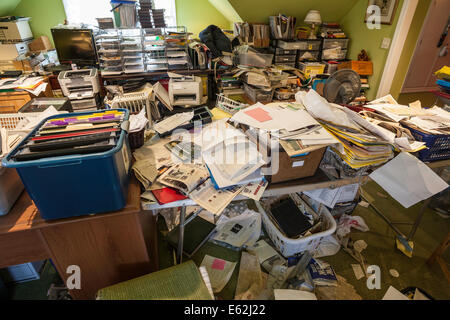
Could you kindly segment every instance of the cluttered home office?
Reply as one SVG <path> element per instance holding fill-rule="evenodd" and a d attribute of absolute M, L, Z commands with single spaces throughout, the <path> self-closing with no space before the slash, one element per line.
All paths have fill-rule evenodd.
<path fill-rule="evenodd" d="M 0 2 L 0 298 L 7 300 L 418 300 L 450 300 L 449 244 L 450 118 L 449 0 L 304 0 L 300 1 L 236 0 L 134 0 L 9 0 Z"/>

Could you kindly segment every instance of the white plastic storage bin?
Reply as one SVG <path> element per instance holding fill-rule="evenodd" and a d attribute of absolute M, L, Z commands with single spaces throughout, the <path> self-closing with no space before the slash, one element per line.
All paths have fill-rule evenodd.
<path fill-rule="evenodd" d="M 275 225 L 268 216 L 261 202 L 255 201 L 258 210 L 261 214 L 263 223 L 270 238 L 277 248 L 280 253 L 285 257 L 289 257 L 301 252 L 308 251 L 313 252 L 317 250 L 321 242 L 325 240 L 336 231 L 336 223 L 330 212 L 325 206 L 321 205 L 318 209 L 316 213 L 322 218 L 322 222 L 325 230 L 314 234 L 297 239 L 292 239 L 285 236 L 282 233 Z M 296 197 L 308 213 L 314 210 L 300 197 Z"/>
<path fill-rule="evenodd" d="M 8 267 L 0 270 L 0 274 L 5 283 L 17 283 L 40 279 L 40 274 L 44 265 L 45 261 L 38 261 L 36 262 L 32 262 Z"/>
<path fill-rule="evenodd" d="M 5 215 L 8 213 L 24 189 L 24 186 L 15 168 L 5 168 L 0 165 L 0 216 Z"/>
<path fill-rule="evenodd" d="M 323 49 L 327 49 L 339 47 L 342 49 L 347 49 L 348 45 L 349 39 L 324 39 L 323 42 Z"/>

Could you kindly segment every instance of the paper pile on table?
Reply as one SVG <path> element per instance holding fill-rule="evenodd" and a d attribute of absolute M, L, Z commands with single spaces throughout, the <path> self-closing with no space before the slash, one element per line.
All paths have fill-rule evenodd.
<path fill-rule="evenodd" d="M 335 104 L 329 103 L 312 89 L 306 93 L 297 94 L 296 99 L 302 101 L 309 113 L 316 119 L 320 121 L 323 126 L 339 140 L 340 144 L 336 147 L 332 147 L 338 154 L 350 167 L 355 169 L 372 165 L 378 165 L 387 161 L 393 157 L 393 149 L 392 145 L 381 137 L 376 135 L 369 130 L 370 123 L 364 120 L 361 116 L 349 109 Z"/>

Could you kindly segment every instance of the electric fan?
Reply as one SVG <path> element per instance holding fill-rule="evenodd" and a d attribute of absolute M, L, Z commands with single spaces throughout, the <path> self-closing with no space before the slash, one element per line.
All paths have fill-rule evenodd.
<path fill-rule="evenodd" d="M 335 72 L 327 79 L 324 85 L 323 94 L 327 101 L 331 103 L 342 104 L 347 104 L 354 100 L 360 93 L 361 87 L 361 83 L 359 75 L 355 71 L 348 69 L 344 69 Z"/>

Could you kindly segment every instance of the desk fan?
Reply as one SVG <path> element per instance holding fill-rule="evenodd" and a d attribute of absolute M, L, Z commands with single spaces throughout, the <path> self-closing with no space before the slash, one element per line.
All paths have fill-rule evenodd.
<path fill-rule="evenodd" d="M 361 87 L 361 83 L 359 75 L 354 71 L 350 69 L 344 69 L 335 72 L 327 79 L 324 85 L 323 91 L 323 95 L 329 103 L 343 104 L 347 104 L 354 100 L 360 93 Z"/>

